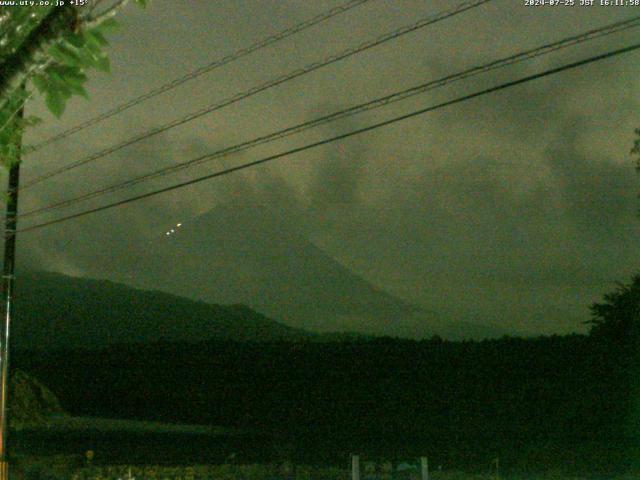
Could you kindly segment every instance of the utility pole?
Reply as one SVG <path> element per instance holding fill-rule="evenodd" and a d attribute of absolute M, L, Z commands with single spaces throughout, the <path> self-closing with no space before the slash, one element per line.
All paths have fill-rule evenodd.
<path fill-rule="evenodd" d="M 352 454 L 351 458 L 352 462 L 352 480 L 360 480 L 360 456 L 355 454 Z"/>
<path fill-rule="evenodd" d="M 429 468 L 428 457 L 420 457 L 421 469 L 421 480 L 429 480 Z"/>
<path fill-rule="evenodd" d="M 9 426 L 8 417 L 9 336 L 13 312 L 13 304 L 19 182 L 24 112 L 24 104 L 30 96 L 26 92 L 26 82 L 34 71 L 48 78 L 48 65 L 66 66 L 64 61 L 56 61 L 51 49 L 57 42 L 64 47 L 64 42 L 76 43 L 67 38 L 69 34 L 82 35 L 84 29 L 94 29 L 94 33 L 100 34 L 99 26 L 103 26 L 127 4 L 129 0 L 116 0 L 99 15 L 80 16 L 78 4 L 83 2 L 60 1 L 51 1 L 41 8 L 0 10 L 2 14 L 0 21 L 9 23 L 11 28 L 3 23 L 3 42 L 12 41 L 0 54 L 0 100 L 6 100 L 4 107 L 11 106 L 12 98 L 22 102 L 16 118 L 9 117 L 8 123 L 18 122 L 16 136 L 7 141 L 16 145 L 7 162 L 9 169 L 4 241 L 4 259 L 2 281 L 2 289 L 4 308 L 0 311 L 4 316 L 4 321 L 0 323 L 0 480 L 8 480 L 9 475 L 7 439 Z M 47 88 L 46 95 L 57 95 L 56 108 L 49 106 L 51 111 L 58 116 L 62 114 L 66 100 L 70 95 L 68 89 L 75 91 L 70 85 L 77 82 L 78 75 L 83 79 L 82 69 L 88 67 L 105 69 L 106 56 L 99 47 L 97 52 L 92 48 L 91 58 L 97 57 L 101 62 L 83 60 L 82 54 L 76 54 L 72 65 L 66 65 L 75 75 L 61 75 L 55 83 L 62 83 L 61 87 Z M 148 0 L 132 0 L 144 9 Z M 12 97 L 21 88 L 24 96 L 20 98 Z M 79 50 L 85 47 L 86 36 L 81 47 L 72 47 Z M 9 36 L 8 31 L 24 33 Z M 6 124 L 0 128 L 12 127 Z"/>
<path fill-rule="evenodd" d="M 4 262 L 3 266 L 2 289 L 4 308 L 4 315 L 0 330 L 0 480 L 8 480 L 9 476 L 7 445 L 8 424 L 7 405 L 9 346 L 9 337 L 10 327 L 13 311 L 13 298 L 15 263 L 15 252 L 18 204 L 18 196 L 20 165 L 20 150 L 22 138 L 18 138 L 18 157 L 9 169 L 8 186 L 7 190 L 4 244 Z M 24 113 L 24 105 L 19 111 L 18 120 L 22 120 Z"/>

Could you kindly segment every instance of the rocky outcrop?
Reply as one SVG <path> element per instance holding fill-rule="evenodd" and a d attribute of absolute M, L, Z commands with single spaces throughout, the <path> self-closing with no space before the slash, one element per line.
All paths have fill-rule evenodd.
<path fill-rule="evenodd" d="M 49 418 L 53 415 L 64 415 L 65 413 L 58 399 L 51 391 L 35 378 L 20 370 L 15 370 L 10 377 L 9 390 L 9 418 L 10 426 L 15 429 L 32 428 L 37 427 L 46 426 Z"/>

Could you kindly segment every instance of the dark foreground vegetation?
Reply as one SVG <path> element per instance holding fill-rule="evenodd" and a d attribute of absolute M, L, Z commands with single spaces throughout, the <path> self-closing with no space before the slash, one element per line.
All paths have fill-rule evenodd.
<path fill-rule="evenodd" d="M 298 463 L 343 464 L 351 451 L 373 458 L 429 455 L 432 465 L 474 471 L 490 471 L 490 461 L 498 456 L 504 473 L 538 473 L 553 470 L 566 474 L 606 475 L 624 473 L 638 468 L 640 454 L 638 324 L 640 278 L 635 278 L 632 288 L 621 288 L 595 307 L 592 334 L 521 339 L 511 338 L 484 341 L 450 342 L 435 338 L 421 342 L 386 338 L 321 343 L 311 342 L 248 343 L 244 342 L 159 343 L 113 346 L 99 351 L 83 350 L 14 353 L 14 365 L 43 380 L 70 414 L 242 427 L 263 434 L 244 455 L 254 456 L 249 460 L 267 462 L 288 459 Z"/>
<path fill-rule="evenodd" d="M 113 465 L 97 467 L 76 467 L 60 462 L 40 462 L 33 460 L 24 470 L 23 478 L 45 478 L 52 480 L 64 479 L 87 480 L 123 480 L 128 479 L 151 480 L 349 480 L 352 476 L 348 468 L 325 467 L 317 467 L 306 465 L 290 465 L 286 473 L 284 464 L 216 465 L 167 466 L 151 465 Z M 429 474 L 430 480 L 496 480 L 496 473 L 471 473 L 459 471 L 434 471 Z M 587 477 L 570 477 L 558 472 L 549 472 L 542 475 L 512 475 L 498 477 L 507 480 L 582 480 Z M 637 476 L 622 474 L 611 478 L 611 480 L 636 480 Z M 419 479 L 418 474 L 402 475 L 403 480 Z"/>
<path fill-rule="evenodd" d="M 536 469 L 549 467 L 605 471 L 626 469 L 638 456 L 637 418 L 634 414 L 636 359 L 629 350 L 593 337 L 571 336 L 533 339 L 506 339 L 494 341 L 452 343 L 436 340 L 417 342 L 383 339 L 361 343 L 291 344 L 203 343 L 199 345 L 166 344 L 114 347 L 100 352 L 78 351 L 14 355 L 15 364 L 44 380 L 59 397 L 64 407 L 73 414 L 249 427 L 272 433 L 276 445 L 265 449 L 265 455 L 290 455 L 294 461 L 333 462 L 343 460 L 349 451 L 362 451 L 374 456 L 418 455 L 425 452 L 445 466 L 474 467 L 499 455 L 505 468 Z"/>

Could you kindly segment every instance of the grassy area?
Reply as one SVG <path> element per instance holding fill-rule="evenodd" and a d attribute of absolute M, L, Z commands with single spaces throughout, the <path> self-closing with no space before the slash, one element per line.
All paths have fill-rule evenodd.
<path fill-rule="evenodd" d="M 248 431 L 234 428 L 204 425 L 186 424 L 172 424 L 159 422 L 141 421 L 121 419 L 112 419 L 96 417 L 87 417 L 63 415 L 49 417 L 46 428 L 49 430 L 64 431 L 81 431 L 96 430 L 102 432 L 129 432 L 143 434 L 160 434 L 164 433 L 175 434 L 225 435 L 237 435 L 248 433 Z"/>

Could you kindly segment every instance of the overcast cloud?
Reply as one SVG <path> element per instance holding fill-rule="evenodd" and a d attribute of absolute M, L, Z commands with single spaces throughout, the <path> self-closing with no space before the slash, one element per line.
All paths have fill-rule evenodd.
<path fill-rule="evenodd" d="M 81 276 L 117 278 L 124 265 L 151 257 L 165 230 L 176 222 L 188 220 L 224 202 L 267 205 L 333 257 L 379 287 L 429 309 L 537 333 L 583 331 L 580 321 L 588 319 L 588 305 L 639 268 L 638 184 L 630 151 L 638 118 L 639 65 L 637 52 L 474 100 L 267 165 L 21 236 L 19 246 L 20 264 Z M 357 56 L 136 145 L 23 193 L 21 207 L 24 211 L 195 156 L 433 78 L 633 15 L 635 9 L 594 7 L 530 9 L 521 2 L 497 1 Z M 32 109 L 48 121 L 30 134 L 27 143 L 36 142 L 220 56 L 340 3 L 335 1 L 232 0 L 219 2 L 155 0 L 146 12 L 127 9 L 122 30 L 112 38 L 112 76 L 92 74 L 89 102 L 76 98 L 60 123 L 48 116 L 39 102 Z M 24 180 L 52 165 L 59 165 L 364 40 L 454 4 L 447 1 L 375 0 L 323 25 L 203 77 L 38 153 L 25 161 Z M 562 63 L 631 43 L 636 32 L 631 31 L 560 52 L 536 61 L 433 92 L 379 111 L 343 121 L 130 190 L 141 192 L 319 139 Z M 106 197 L 77 208 L 102 204 Z"/>

